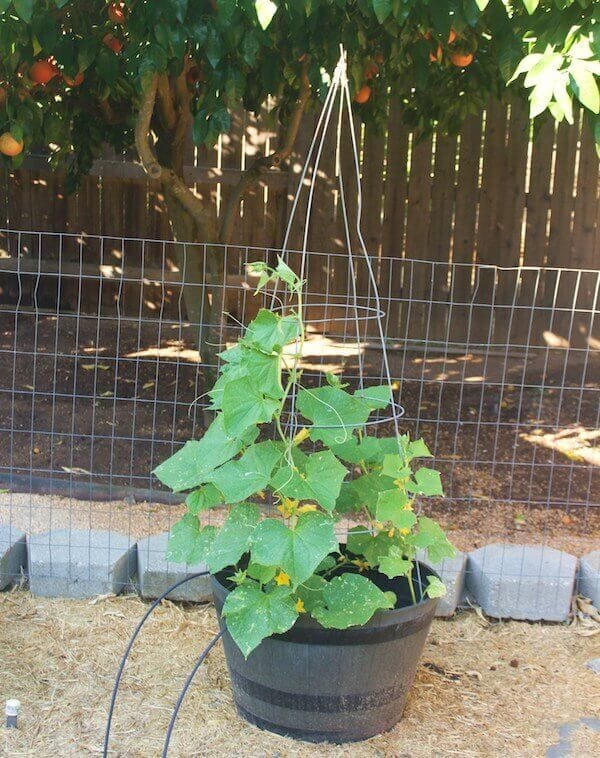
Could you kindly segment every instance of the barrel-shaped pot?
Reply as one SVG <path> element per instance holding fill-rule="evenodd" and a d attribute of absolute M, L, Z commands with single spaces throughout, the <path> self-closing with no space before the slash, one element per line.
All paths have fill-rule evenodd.
<path fill-rule="evenodd" d="M 302 615 L 288 632 L 265 639 L 245 660 L 229 633 L 225 633 L 223 641 L 236 706 L 240 715 L 254 725 L 270 731 L 308 741 L 337 743 L 363 740 L 392 728 L 400 719 L 434 614 L 437 600 L 424 599 L 419 603 L 376 613 L 365 626 L 340 630 L 324 628 L 306 615 Z M 222 607 L 229 592 L 226 574 L 220 574 L 212 578 L 214 600 L 221 628 L 226 622 L 221 616 Z M 399 580 L 385 580 L 385 589 L 396 589 L 400 605 L 407 602 L 406 589 Z M 430 567 L 420 564 L 416 573 L 424 580 L 429 575 L 437 575 Z"/>

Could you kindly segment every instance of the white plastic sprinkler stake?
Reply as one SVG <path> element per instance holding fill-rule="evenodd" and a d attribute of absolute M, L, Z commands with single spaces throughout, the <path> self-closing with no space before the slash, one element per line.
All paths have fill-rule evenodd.
<path fill-rule="evenodd" d="M 6 701 L 5 709 L 6 721 L 6 728 L 18 728 L 17 721 L 20 709 L 20 701 L 16 699 L 10 699 Z"/>

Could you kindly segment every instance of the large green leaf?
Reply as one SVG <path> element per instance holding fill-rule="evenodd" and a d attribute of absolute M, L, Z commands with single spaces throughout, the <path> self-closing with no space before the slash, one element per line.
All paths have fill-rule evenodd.
<path fill-rule="evenodd" d="M 308 456 L 304 471 L 291 469 L 287 467 L 280 468 L 273 477 L 271 484 L 274 490 L 287 497 L 302 500 L 314 500 L 330 513 L 335 507 L 336 501 L 339 495 L 342 482 L 348 472 L 331 451 L 325 450 Z"/>
<path fill-rule="evenodd" d="M 324 606 L 318 606 L 312 610 L 312 616 L 323 626 L 329 628 L 345 629 L 351 626 L 364 625 L 373 615 L 377 610 L 390 609 L 394 607 L 396 600 L 394 593 L 390 592 L 384 592 L 366 577 L 358 574 L 344 574 L 331 580 L 324 589 L 322 597 Z"/>
<path fill-rule="evenodd" d="M 436 470 L 425 468 L 421 468 L 416 471 L 414 475 L 414 482 L 410 481 L 406 484 L 406 489 L 410 492 L 427 496 L 443 496 L 443 491 L 440 474 Z"/>
<path fill-rule="evenodd" d="M 433 564 L 437 563 L 445 558 L 452 558 L 456 553 L 454 546 L 450 543 L 440 525 L 431 519 L 423 516 L 418 519 L 418 532 L 409 538 L 410 542 L 417 548 L 426 549 L 428 558 Z"/>
<path fill-rule="evenodd" d="M 237 436 L 256 424 L 269 422 L 280 405 L 276 400 L 265 397 L 249 378 L 243 377 L 226 384 L 223 393 L 221 406 L 223 414 L 225 431 L 230 435 Z"/>
<path fill-rule="evenodd" d="M 255 6 L 258 19 L 260 25 L 264 30 L 269 26 L 273 17 L 278 9 L 277 5 L 271 0 L 255 0 Z"/>
<path fill-rule="evenodd" d="M 573 89 L 579 101 L 592 112 L 597 114 L 600 110 L 600 94 L 596 77 L 589 69 L 587 61 L 574 61 L 569 68 L 569 72 L 572 78 L 573 84 Z"/>
<path fill-rule="evenodd" d="M 407 495 L 403 490 L 396 488 L 379 493 L 377 497 L 376 516 L 378 521 L 383 522 L 391 522 L 393 526 L 402 529 L 410 529 L 416 522 L 416 517 L 412 510 L 406 510 L 405 507 L 409 501 Z"/>
<path fill-rule="evenodd" d="M 223 495 L 213 484 L 207 483 L 207 484 L 189 494 L 186 499 L 186 504 L 190 513 L 195 514 L 199 513 L 204 510 L 209 509 L 223 503 Z"/>
<path fill-rule="evenodd" d="M 212 423 L 200 441 L 192 440 L 187 442 L 184 447 L 156 468 L 154 472 L 161 482 L 175 491 L 180 491 L 193 488 L 208 481 L 207 477 L 213 470 L 233 457 L 240 452 L 243 446 L 254 439 L 259 432 L 255 429 L 244 428 L 245 435 L 235 439 L 226 433 L 224 426 L 224 419 L 220 414 Z"/>
<path fill-rule="evenodd" d="M 228 631 L 246 659 L 263 639 L 277 633 L 283 633 L 292 627 L 298 616 L 291 594 L 290 588 L 282 586 L 276 587 L 269 592 L 265 592 L 255 585 L 242 584 L 229 594 L 224 604 L 222 613 L 227 623 Z"/>
<path fill-rule="evenodd" d="M 381 463 L 385 455 L 389 454 L 398 453 L 401 443 L 402 437 L 378 438 L 364 435 L 360 441 L 353 435 L 345 443 L 329 446 L 335 455 L 343 460 L 357 465 L 362 463 L 367 464 Z"/>
<path fill-rule="evenodd" d="M 174 562 L 195 565 L 206 560 L 216 533 L 216 529 L 213 525 L 201 528 L 197 517 L 191 514 L 187 514 L 173 526 L 167 549 L 166 558 Z"/>
<path fill-rule="evenodd" d="M 207 560 L 208 568 L 213 574 L 226 567 L 235 565 L 248 550 L 252 535 L 257 526 L 259 519 L 259 511 L 256 505 L 247 503 L 237 505 L 232 508 L 227 520 L 223 526 L 218 532 L 211 547 Z"/>
<path fill-rule="evenodd" d="M 363 507 L 367 508 L 375 516 L 378 493 L 393 489 L 394 487 L 394 481 L 391 477 L 372 472 L 355 478 L 344 486 L 344 498 L 346 505 L 353 504 L 353 510 L 358 510 Z"/>
<path fill-rule="evenodd" d="M 294 528 L 289 528 L 280 519 L 266 519 L 259 524 L 252 537 L 251 558 L 253 562 L 263 565 L 280 567 L 290 578 L 293 586 L 296 586 L 309 578 L 324 558 L 338 547 L 333 520 L 324 514 L 314 511 L 300 515 Z"/>
<path fill-rule="evenodd" d="M 391 402 L 391 391 L 389 385 L 377 385 L 354 391 L 354 397 L 359 398 L 365 402 L 369 406 L 371 410 L 381 410 L 386 408 Z"/>
<path fill-rule="evenodd" d="M 394 578 L 398 576 L 405 576 L 411 572 L 413 564 L 411 560 L 407 559 L 400 549 L 398 545 L 392 545 L 387 554 L 381 558 L 379 565 L 379 571 L 390 578 Z"/>
<path fill-rule="evenodd" d="M 227 462 L 210 475 L 210 480 L 222 494 L 226 502 L 230 504 L 239 502 L 264 489 L 270 480 L 273 469 L 281 457 L 282 453 L 272 441 L 266 441 L 250 446 L 239 459 Z"/>
<path fill-rule="evenodd" d="M 364 526 L 353 527 L 348 533 L 347 544 L 348 550 L 355 555 L 364 557 L 372 568 L 377 568 L 382 557 L 388 554 L 390 549 L 396 542 L 394 538 L 389 536 L 388 532 L 381 532 L 376 535 L 372 535 Z"/>
<path fill-rule="evenodd" d="M 257 348 L 266 353 L 270 353 L 274 351 L 281 351 L 283 347 L 292 342 L 299 336 L 299 322 L 296 316 L 287 316 L 283 317 L 266 309 L 261 309 L 254 320 L 249 324 L 243 338 L 243 343 Z"/>
<path fill-rule="evenodd" d="M 392 0 L 372 0 L 372 3 L 375 14 L 379 23 L 383 23 L 385 21 L 392 11 Z"/>
<path fill-rule="evenodd" d="M 26 22 L 30 22 L 32 18 L 33 10 L 34 0 L 14 0 L 13 3 L 15 11 L 19 18 Z"/>
<path fill-rule="evenodd" d="M 371 409 L 368 401 L 352 396 L 342 389 L 330 386 L 325 386 L 315 389 L 302 389 L 298 392 L 297 407 L 300 413 L 314 423 L 310 434 L 313 440 L 320 440 L 327 445 L 341 444 L 349 439 L 354 429 L 362 427 L 369 417 Z"/>

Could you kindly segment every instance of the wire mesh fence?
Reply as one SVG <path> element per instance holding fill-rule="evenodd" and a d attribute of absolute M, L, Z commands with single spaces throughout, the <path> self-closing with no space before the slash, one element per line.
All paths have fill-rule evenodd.
<path fill-rule="evenodd" d="M 219 333 L 221 349 L 232 343 L 262 305 L 271 306 L 272 292 L 254 293 L 255 281 L 245 272 L 248 261 L 275 261 L 278 250 L 211 246 L 222 259 L 222 277 L 210 279 L 203 265 L 208 247 L 151 240 L 3 231 L 0 246 L 0 522 L 30 534 L 55 529 L 77 530 L 110 529 L 127 536 L 131 544 L 146 536 L 166 532 L 182 513 L 181 499 L 165 491 L 150 472 L 189 438 L 202 435 L 210 381 L 216 367 L 198 347 L 215 326 L 188 318 L 194 303 L 209 302 L 226 312 Z M 600 338 L 598 320 L 599 271 L 524 267 L 504 269 L 474 264 L 382 258 L 374 261 L 398 406 L 403 407 L 402 430 L 425 438 L 434 455 L 432 463 L 442 473 L 446 499 L 428 503 L 458 546 L 468 550 L 496 540 L 539 543 L 582 553 L 593 547 L 600 514 L 599 381 Z M 376 332 L 374 293 L 364 264 L 349 266 L 347 254 L 309 253 L 307 314 L 310 330 L 302 365 L 308 381 L 321 382 L 323 371 L 331 371 L 352 385 L 362 373 L 367 383 L 380 383 L 384 372 Z M 352 291 L 364 316 L 357 320 Z M 292 268 L 300 262 L 292 251 L 287 258 Z M 378 431 L 392 433 L 383 423 Z"/>

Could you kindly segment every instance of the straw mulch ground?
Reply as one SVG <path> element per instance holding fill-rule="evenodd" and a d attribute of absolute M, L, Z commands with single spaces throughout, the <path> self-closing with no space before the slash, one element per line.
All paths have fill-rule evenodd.
<path fill-rule="evenodd" d="M 180 715 L 170 755 L 214 757 L 353 756 L 403 757 L 438 756 L 544 756 L 548 748 L 560 742 L 559 727 L 569 722 L 576 724 L 570 739 L 576 758 L 600 755 L 600 734 L 578 719 L 600 716 L 600 676 L 585 667 L 585 661 L 600 654 L 597 631 L 586 626 L 547 625 L 515 622 L 491 624 L 471 610 L 450 621 L 435 621 L 402 722 L 391 732 L 357 745 L 313 746 L 262 732 L 235 716 L 222 650 L 217 647 L 199 674 Z M 23 704 L 19 731 L 0 729 L 0 754 L 10 756 L 77 756 L 99 754 L 109 696 L 117 664 L 128 637 L 146 607 L 138 598 L 107 598 L 90 601 L 40 599 L 20 590 L 0 595 L 0 697 L 18 697 Z M 160 754 L 162 739 L 178 691 L 195 658 L 217 629 L 212 606 L 179 606 L 167 603 L 158 610 L 155 619 L 141 637 L 126 675 L 114 726 L 114 756 L 154 756 Z"/>

